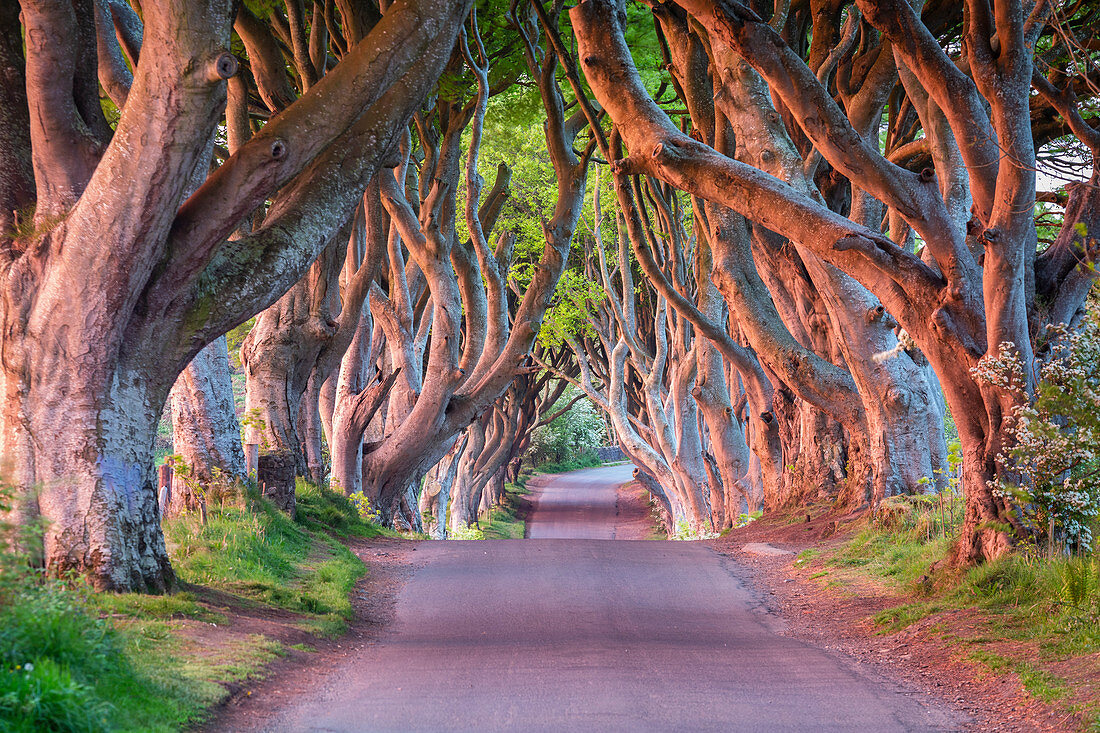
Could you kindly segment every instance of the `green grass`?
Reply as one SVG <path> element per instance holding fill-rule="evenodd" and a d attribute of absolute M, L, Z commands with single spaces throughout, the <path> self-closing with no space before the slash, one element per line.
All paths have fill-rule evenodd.
<path fill-rule="evenodd" d="M 810 563 L 821 554 L 821 550 L 814 548 L 808 548 L 799 552 L 794 563 L 800 566 L 806 565 Z"/>
<path fill-rule="evenodd" d="M 526 522 L 518 517 L 516 513 L 516 505 L 514 499 L 506 492 L 502 505 L 495 507 L 490 510 L 488 519 L 481 522 L 483 539 L 523 539 L 525 535 Z"/>
<path fill-rule="evenodd" d="M 270 643 L 259 636 L 222 653 L 222 659 L 212 662 L 208 656 L 181 655 L 179 638 L 173 635 L 170 620 L 129 618 L 119 621 L 99 617 L 98 610 L 113 607 L 135 615 L 140 604 L 123 595 L 116 603 L 98 594 L 85 595 L 56 584 L 28 585 L 12 603 L 0 609 L 0 731 L 177 731 L 202 719 L 203 711 L 224 699 L 228 691 L 219 683 L 244 679 L 271 656 Z M 169 613 L 168 605 L 147 604 L 151 614 Z"/>
<path fill-rule="evenodd" d="M 295 522 L 264 499 L 252 496 L 237 504 L 227 504 L 209 509 L 205 525 L 196 516 L 187 516 L 164 523 L 178 577 L 185 582 L 217 588 L 262 603 L 313 616 L 307 622 L 311 628 L 329 636 L 340 633 L 352 611 L 347 594 L 365 570 L 364 563 L 332 535 L 367 537 L 383 534 L 380 529 L 361 520 L 350 503 L 341 494 L 299 481 L 299 516 Z"/>
<path fill-rule="evenodd" d="M 917 580 L 926 574 L 933 563 L 943 558 L 950 545 L 951 540 L 939 537 L 929 540 L 913 536 L 908 532 L 890 532 L 869 526 L 846 544 L 844 548 L 831 559 L 832 563 L 842 566 L 865 568 L 869 572 L 880 577 L 892 579 L 900 588 L 913 590 Z"/>
<path fill-rule="evenodd" d="M 603 464 L 594 451 L 589 450 L 583 452 L 576 456 L 559 461 L 545 463 L 536 467 L 536 470 L 541 473 L 562 473 L 586 468 L 597 467 Z"/>
<path fill-rule="evenodd" d="M 830 557 L 828 564 L 885 580 L 887 585 L 913 596 L 911 601 L 878 613 L 874 618 L 883 633 L 893 633 L 943 610 L 976 609 L 983 612 L 984 632 L 958 641 L 968 647 L 967 656 L 995 673 L 1015 673 L 1029 694 L 1047 703 L 1070 697 L 1072 691 L 1066 682 L 1040 667 L 1047 663 L 1100 653 L 1100 557 L 1043 557 L 1027 545 L 995 561 L 960 572 L 935 563 L 945 559 L 954 540 L 953 532 L 937 531 L 927 515 L 936 514 L 936 507 L 918 507 L 909 513 L 893 514 L 889 528 L 872 522 Z M 1028 649 L 1038 648 L 1038 657 L 1015 658 L 1004 654 L 1004 642 L 1025 642 Z"/>
<path fill-rule="evenodd" d="M 252 493 L 208 508 L 205 524 L 198 516 L 184 516 L 165 522 L 164 529 L 176 574 L 188 590 L 170 595 L 108 594 L 73 589 L 28 571 L 25 558 L 0 548 L 0 723 L 0 731 L 177 731 L 193 726 L 228 695 L 227 686 L 255 678 L 267 663 L 288 651 L 281 643 L 261 635 L 222 639 L 215 647 L 181 631 L 185 625 L 225 623 L 226 617 L 200 602 L 201 585 L 231 594 L 237 603 L 273 606 L 299 613 L 302 625 L 316 634 L 334 636 L 343 631 L 352 612 L 348 594 L 366 567 L 338 538 L 394 535 L 364 521 L 344 496 L 303 482 L 298 485 L 298 519 L 292 520 Z M 0 547 L 10 547 L 11 528 L 0 522 Z"/>
<path fill-rule="evenodd" d="M 93 594 L 89 596 L 89 604 L 104 615 L 137 618 L 192 618 L 215 623 L 225 618 L 220 614 L 214 613 L 199 603 L 191 592 L 179 592 L 174 594 L 156 596 L 132 593 L 120 594 Z"/>
<path fill-rule="evenodd" d="M 363 537 L 367 538 L 380 536 L 401 537 L 399 533 L 368 522 L 361 518 L 352 502 L 341 493 L 325 487 L 320 487 L 299 477 L 296 486 L 297 516 L 296 521 L 307 529 L 318 530 L 343 538 L 352 537 Z"/>
<path fill-rule="evenodd" d="M 1048 703 L 1065 698 L 1070 692 L 1064 681 L 1049 673 L 1039 669 L 1030 663 L 1012 660 L 984 649 L 976 649 L 968 654 L 968 658 L 981 664 L 993 672 L 1011 672 L 1017 674 L 1024 688 L 1034 697 Z"/>

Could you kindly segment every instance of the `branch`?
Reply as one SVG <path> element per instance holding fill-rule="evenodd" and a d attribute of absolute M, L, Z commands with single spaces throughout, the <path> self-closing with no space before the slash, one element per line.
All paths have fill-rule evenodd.
<path fill-rule="evenodd" d="M 328 161 L 342 156 L 332 154 L 331 146 L 360 139 L 356 132 L 391 137 L 388 124 L 375 124 L 375 120 L 402 119 L 411 94 L 418 104 L 427 93 L 413 80 L 419 75 L 434 85 L 472 0 L 440 4 L 429 0 L 398 0 L 366 37 L 338 65 L 307 92 L 266 125 L 209 177 L 207 181 L 181 208 L 173 226 L 173 240 L 183 249 L 196 253 L 196 259 L 205 260 L 243 218 L 260 206 L 267 198 L 309 166 L 324 168 L 324 163 L 316 159 L 324 153 Z M 402 112 L 396 115 L 379 101 L 386 100 Z"/>

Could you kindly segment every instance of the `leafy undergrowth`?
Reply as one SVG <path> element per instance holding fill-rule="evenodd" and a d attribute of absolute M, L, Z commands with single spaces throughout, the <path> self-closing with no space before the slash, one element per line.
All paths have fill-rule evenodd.
<path fill-rule="evenodd" d="M 597 467 L 603 465 L 595 451 L 590 450 L 586 450 L 574 456 L 560 461 L 555 461 L 544 463 L 536 467 L 537 472 L 547 474 L 561 473 L 588 468 Z"/>
<path fill-rule="evenodd" d="M 9 549 L 0 550 L 0 731 L 177 731 L 195 725 L 237 685 L 261 675 L 263 667 L 292 648 L 269 635 L 227 628 L 241 609 L 260 619 L 276 614 L 298 634 L 332 636 L 342 632 L 352 611 L 348 594 L 366 567 L 338 538 L 390 535 L 363 520 L 349 501 L 340 494 L 308 484 L 298 484 L 298 518 L 293 521 L 264 500 L 248 493 L 208 510 L 205 524 L 197 515 L 165 521 L 165 533 L 182 591 L 164 596 L 94 593 L 75 581 L 44 580 L 32 567 L 28 557 Z M 17 530 L 0 522 L 0 547 L 11 548 Z"/>
<path fill-rule="evenodd" d="M 997 561 L 964 571 L 953 570 L 945 560 L 957 534 L 957 525 L 943 507 L 912 499 L 913 509 L 881 515 L 876 522 L 866 522 L 845 541 L 803 551 L 794 563 L 811 571 L 810 578 L 843 588 L 871 580 L 906 600 L 875 615 L 874 620 L 883 634 L 896 633 L 918 622 L 945 643 L 959 648 L 959 655 L 991 673 L 1014 673 L 1032 697 L 1083 715 L 1091 729 L 1100 730 L 1100 689 L 1095 676 L 1100 663 L 1100 560 L 1097 555 L 1044 557 L 1035 547 L 1023 548 Z M 979 631 L 956 622 L 963 617 Z"/>

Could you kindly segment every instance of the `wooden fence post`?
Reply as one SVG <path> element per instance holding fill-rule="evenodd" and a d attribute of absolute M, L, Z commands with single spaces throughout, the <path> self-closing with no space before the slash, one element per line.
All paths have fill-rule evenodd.
<path fill-rule="evenodd" d="M 259 449 L 259 445 L 254 443 L 245 443 L 244 448 L 247 477 L 254 481 L 258 480 Z"/>

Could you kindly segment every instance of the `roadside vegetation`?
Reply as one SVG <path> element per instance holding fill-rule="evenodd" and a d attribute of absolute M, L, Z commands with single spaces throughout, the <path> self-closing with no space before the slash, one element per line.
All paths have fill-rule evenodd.
<path fill-rule="evenodd" d="M 577 399 L 578 395 L 575 390 L 568 390 L 547 413 L 559 412 L 553 419 L 533 431 L 525 459 L 540 473 L 559 473 L 599 466 L 601 462 L 595 449 L 607 441 L 608 435 L 604 421 L 591 401 L 587 399 Z"/>
<path fill-rule="evenodd" d="M 518 483 L 505 483 L 504 498 L 500 504 L 490 510 L 487 520 L 482 522 L 484 539 L 524 539 L 526 531 L 526 521 L 530 508 L 527 498 L 533 492 L 525 487 L 526 477 L 521 477 Z"/>
<path fill-rule="evenodd" d="M 874 620 L 884 634 L 900 631 L 921 622 L 959 649 L 959 654 L 993 672 L 1014 672 L 1032 696 L 1084 714 L 1094 729 L 1100 729 L 1100 689 L 1096 685 L 1095 665 L 1100 651 L 1100 557 L 1098 553 L 1100 502 L 1100 419 L 1095 410 L 1095 391 L 1100 381 L 1100 327 L 1092 316 L 1076 333 L 1054 332 L 1052 336 L 1068 336 L 1060 345 L 1061 354 L 1042 369 L 1034 403 L 1016 408 L 1009 456 L 1018 473 L 997 480 L 997 493 L 1018 508 L 1006 530 L 1015 537 L 1014 550 L 976 567 L 959 566 L 952 554 L 964 522 L 964 503 L 959 480 L 959 444 L 950 445 L 945 488 L 940 493 L 891 497 L 857 520 L 844 542 L 805 550 L 795 562 L 816 569 L 811 577 L 842 585 L 869 577 L 906 600 L 877 614 Z M 984 365 L 983 379 L 1007 389 L 1019 388 L 1022 366 L 1017 358 Z M 979 632 L 961 631 L 950 620 L 966 613 Z"/>
<path fill-rule="evenodd" d="M 289 621 L 312 635 L 330 637 L 342 633 L 352 612 L 348 593 L 367 568 L 345 544 L 348 539 L 396 534 L 365 522 L 350 500 L 328 489 L 299 481 L 297 518 L 291 519 L 247 488 L 207 509 L 205 522 L 197 512 L 166 521 L 164 527 L 178 581 L 178 592 L 160 596 L 93 592 L 75 576 L 49 580 L 37 568 L 37 560 L 21 548 L 32 547 L 36 530 L 0 522 L 0 731 L 176 731 L 194 724 L 229 695 L 231 688 L 257 676 L 267 663 L 289 651 L 283 643 L 261 634 L 240 634 L 212 641 L 207 633 L 229 622 L 229 615 L 242 609 L 254 614 L 288 612 Z M 0 513 L 11 508 L 15 499 L 13 488 L 0 484 Z"/>
<path fill-rule="evenodd" d="M 955 520 L 939 500 L 912 501 L 908 511 L 859 520 L 860 526 L 840 534 L 844 541 L 829 540 L 801 552 L 794 563 L 808 570 L 810 579 L 826 585 L 865 594 L 868 582 L 901 601 L 874 615 L 873 621 L 881 634 L 894 634 L 920 624 L 918 631 L 956 648 L 959 658 L 976 663 L 988 673 L 1015 673 L 1029 694 L 1045 703 L 1057 703 L 1071 712 L 1083 714 L 1091 730 L 1100 729 L 1100 690 L 1096 686 L 1095 666 L 1100 647 L 1100 564 L 1095 553 L 1068 553 L 1057 547 L 1051 556 L 1044 547 L 1031 545 L 981 566 L 959 570 L 946 561 L 961 524 L 960 500 L 955 498 Z"/>

